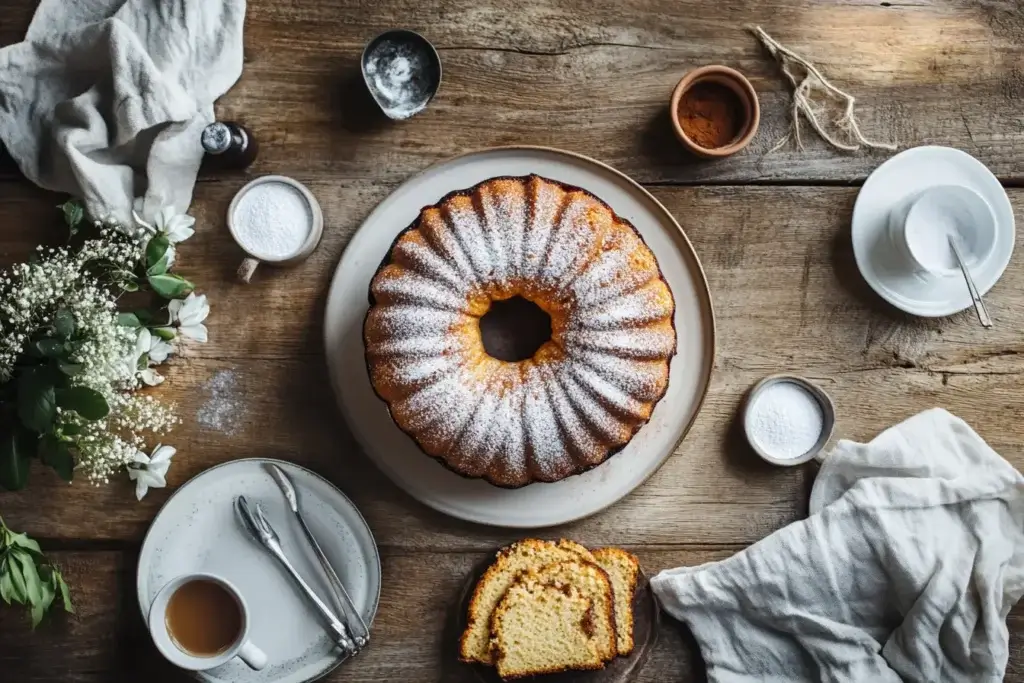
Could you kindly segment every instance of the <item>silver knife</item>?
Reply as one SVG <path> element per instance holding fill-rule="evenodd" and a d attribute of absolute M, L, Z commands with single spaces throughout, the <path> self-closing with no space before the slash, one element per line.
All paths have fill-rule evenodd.
<path fill-rule="evenodd" d="M 333 641 L 349 654 L 354 655 L 359 649 L 350 636 L 347 626 L 338 619 L 331 610 L 305 581 L 284 554 L 277 535 L 264 516 L 261 507 L 257 505 L 254 513 L 244 496 L 238 496 L 235 500 L 235 509 L 245 528 L 254 539 L 268 550 L 284 567 L 293 580 L 316 609 L 327 624 L 329 633 Z"/>
<path fill-rule="evenodd" d="M 300 509 L 297 492 L 290 478 L 282 468 L 272 463 L 267 463 L 266 467 L 282 491 L 289 507 L 295 515 L 305 535 L 313 549 L 332 587 L 336 601 L 348 623 L 350 634 L 355 630 L 351 627 L 353 619 L 358 625 L 360 634 L 353 634 L 353 639 L 360 650 L 369 642 L 369 630 L 339 577 L 327 558 L 318 542 L 306 523 Z"/>

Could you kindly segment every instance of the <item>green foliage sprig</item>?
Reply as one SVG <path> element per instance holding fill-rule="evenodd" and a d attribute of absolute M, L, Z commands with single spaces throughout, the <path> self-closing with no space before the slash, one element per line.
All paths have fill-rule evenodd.
<path fill-rule="evenodd" d="M 38 543 L 23 533 L 17 534 L 8 529 L 0 517 L 0 597 L 7 605 L 16 604 L 28 607 L 33 629 L 39 624 L 54 603 L 61 604 L 66 612 L 74 613 L 69 589 L 60 572 L 43 554 Z"/>

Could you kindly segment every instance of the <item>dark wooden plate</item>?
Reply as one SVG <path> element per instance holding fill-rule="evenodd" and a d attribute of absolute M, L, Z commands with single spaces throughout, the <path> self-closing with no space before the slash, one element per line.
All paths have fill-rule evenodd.
<path fill-rule="evenodd" d="M 537 676 L 519 680 L 535 681 L 539 683 L 626 683 L 634 679 L 643 668 L 657 640 L 659 621 L 659 611 L 646 576 L 641 569 L 633 602 L 634 614 L 634 649 L 630 655 L 617 657 L 600 670 L 567 672 Z M 467 664 L 458 661 L 459 639 L 466 626 L 468 607 L 474 589 L 479 579 L 494 559 L 489 559 L 476 567 L 467 578 L 450 619 L 450 637 L 445 639 L 446 658 L 453 662 L 452 666 L 473 671 L 477 680 L 483 683 L 503 683 L 494 668 L 478 664 Z"/>

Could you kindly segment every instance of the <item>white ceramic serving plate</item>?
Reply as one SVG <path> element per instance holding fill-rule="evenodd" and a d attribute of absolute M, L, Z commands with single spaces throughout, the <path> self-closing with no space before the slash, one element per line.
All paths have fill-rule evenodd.
<path fill-rule="evenodd" d="M 142 614 L 148 615 L 153 599 L 167 582 L 184 573 L 207 572 L 229 579 L 246 599 L 251 615 L 250 639 L 269 656 L 266 668 L 255 672 L 237 659 L 215 669 L 193 674 L 206 683 L 307 683 L 323 676 L 343 662 L 346 656 L 329 640 L 316 615 L 275 560 L 249 537 L 237 520 L 233 505 L 235 497 L 244 494 L 251 504 L 261 503 L 285 550 L 302 575 L 330 605 L 330 594 L 326 579 L 293 514 L 287 508 L 281 492 L 263 465 L 273 462 L 286 470 L 297 488 L 305 519 L 368 625 L 373 621 L 380 593 L 380 560 L 371 531 L 351 501 L 328 481 L 306 469 L 283 461 L 264 459 L 246 459 L 225 463 L 197 475 L 172 495 L 153 521 L 141 549 L 137 577 L 137 593 Z"/>
<path fill-rule="evenodd" d="M 856 200 L 852 223 L 852 242 L 857 265 L 868 284 L 884 299 L 898 308 L 914 315 L 929 317 L 947 316 L 972 307 L 973 302 L 962 278 L 916 272 L 892 239 L 889 228 L 891 216 L 899 217 L 925 189 L 942 185 L 961 185 L 979 194 L 991 209 L 995 219 L 995 244 L 979 262 L 971 265 L 971 274 L 982 295 L 993 287 L 1005 270 L 1012 255 L 1015 239 L 1014 217 L 1008 197 L 998 180 L 980 161 L 957 149 L 933 146 L 923 146 L 904 151 L 883 163 L 867 179 Z"/>
<path fill-rule="evenodd" d="M 529 528 L 555 525 L 590 516 L 620 500 L 650 477 L 676 449 L 698 413 L 707 390 L 714 361 L 715 328 L 711 298 L 701 265 L 682 229 L 665 208 L 638 184 L 606 165 L 586 157 L 549 148 L 511 147 L 472 152 L 434 165 L 400 186 L 371 213 L 349 243 L 337 269 L 326 306 L 325 347 L 332 382 L 346 421 L 369 456 L 398 485 L 426 505 L 458 518 L 495 526 Z M 483 481 L 462 478 L 426 455 L 393 423 L 386 406 L 373 391 L 366 367 L 362 334 L 370 280 L 398 234 L 413 222 L 422 208 L 435 203 L 445 195 L 497 176 L 518 176 L 532 173 L 586 189 L 604 201 L 636 227 L 656 256 L 675 298 L 678 350 L 671 366 L 669 388 L 649 422 L 622 451 L 589 472 L 550 484 L 540 483 L 513 490 L 497 488 Z"/>

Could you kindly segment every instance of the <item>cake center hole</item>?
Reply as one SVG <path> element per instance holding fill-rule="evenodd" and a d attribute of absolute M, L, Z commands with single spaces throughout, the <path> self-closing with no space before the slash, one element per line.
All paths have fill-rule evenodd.
<path fill-rule="evenodd" d="M 485 351 L 491 356 L 502 361 L 517 362 L 531 358 L 544 343 L 551 339 L 551 317 L 534 303 L 520 296 L 516 296 L 509 299 L 492 302 L 490 309 L 480 320 L 481 337 Z"/>

